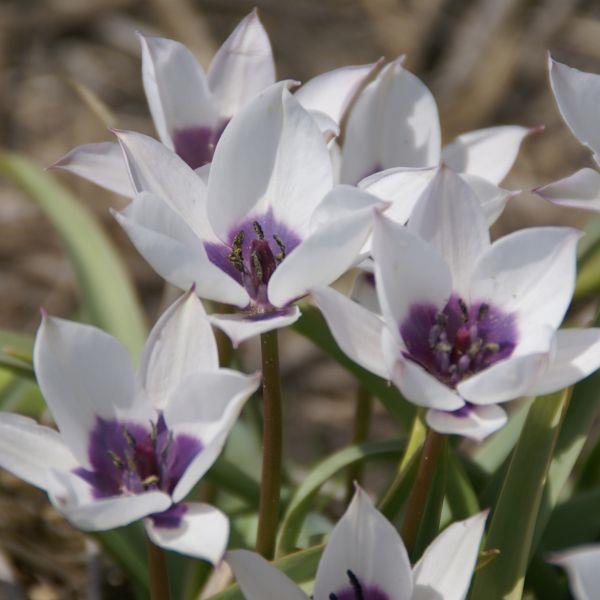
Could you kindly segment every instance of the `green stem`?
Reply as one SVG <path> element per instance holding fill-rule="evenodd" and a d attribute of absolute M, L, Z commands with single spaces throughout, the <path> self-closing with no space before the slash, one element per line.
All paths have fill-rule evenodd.
<path fill-rule="evenodd" d="M 425 511 L 428 494 L 435 470 L 437 460 L 443 445 L 443 436 L 430 429 L 427 434 L 421 455 L 416 477 L 407 502 L 407 507 L 402 526 L 401 535 L 408 552 L 412 553 L 416 541 L 424 511 Z"/>
<path fill-rule="evenodd" d="M 372 417 L 373 399 L 371 395 L 361 384 L 357 390 L 355 412 L 353 426 L 353 432 L 351 441 L 351 445 L 359 445 L 367 440 Z M 357 463 L 349 469 L 346 487 L 346 504 L 349 503 L 354 494 L 354 482 L 361 482 L 363 471 L 363 463 Z"/>
<path fill-rule="evenodd" d="M 150 596 L 151 600 L 169 600 L 170 596 L 168 576 L 165 557 L 163 550 L 157 546 L 147 537 L 147 546 L 148 568 L 150 587 Z"/>
<path fill-rule="evenodd" d="M 267 559 L 272 560 L 274 556 L 278 521 L 281 480 L 282 452 L 282 409 L 277 330 L 261 334 L 261 344 L 263 383 L 263 455 L 259 511 L 259 518 L 256 548 L 257 552 Z"/>

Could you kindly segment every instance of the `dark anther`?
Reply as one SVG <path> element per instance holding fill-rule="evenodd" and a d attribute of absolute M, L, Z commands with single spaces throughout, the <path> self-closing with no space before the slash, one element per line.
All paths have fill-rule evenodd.
<path fill-rule="evenodd" d="M 501 349 L 500 348 L 499 344 L 494 342 L 490 342 L 485 345 L 485 350 L 491 352 L 497 352 Z"/>
<path fill-rule="evenodd" d="M 447 315 L 441 312 L 438 312 L 435 317 L 435 318 L 437 325 L 443 328 L 447 325 L 448 318 Z"/>
<path fill-rule="evenodd" d="M 364 597 L 362 587 L 357 577 L 351 570 L 347 570 L 347 575 L 350 581 L 352 587 L 355 594 L 356 600 L 364 600 Z"/>
<path fill-rule="evenodd" d="M 136 442 L 133 436 L 128 430 L 126 427 L 123 427 L 123 434 L 129 446 L 133 448 L 136 446 Z"/>
<path fill-rule="evenodd" d="M 255 232 L 258 239 L 260 240 L 264 240 L 264 233 L 258 221 L 254 221 L 253 224 L 253 228 Z"/>
<path fill-rule="evenodd" d="M 430 330 L 428 339 L 429 345 L 431 349 L 434 349 L 438 341 L 441 331 L 441 327 L 438 323 L 438 325 L 434 325 Z"/>
<path fill-rule="evenodd" d="M 273 234 L 273 238 L 277 244 L 280 250 L 280 251 L 275 257 L 276 261 L 279 263 L 285 258 L 286 254 L 286 248 L 281 238 L 278 234 Z"/>
<path fill-rule="evenodd" d="M 158 435 L 157 431 L 157 427 L 154 421 L 150 420 L 150 425 L 151 431 L 150 435 L 153 445 L 155 445 L 157 440 L 157 435 Z"/>
<path fill-rule="evenodd" d="M 489 305 L 485 303 L 484 303 L 482 304 L 481 304 L 478 311 L 477 320 L 481 321 L 488 312 L 489 310 Z"/>
<path fill-rule="evenodd" d="M 126 460 L 128 469 L 133 472 L 137 472 L 137 466 L 135 461 L 132 455 L 128 452 L 126 452 Z"/>
<path fill-rule="evenodd" d="M 336 594 L 334 593 L 330 593 L 329 596 L 329 600 L 338 600 L 338 598 Z"/>
<path fill-rule="evenodd" d="M 173 442 L 173 432 L 169 431 L 168 439 L 166 444 L 161 453 L 161 459 L 163 462 L 166 461 L 167 456 L 171 446 Z"/>
<path fill-rule="evenodd" d="M 470 358 L 474 358 L 480 350 L 483 342 L 479 337 L 478 339 L 477 339 L 473 342 L 469 348 L 467 353 Z"/>
<path fill-rule="evenodd" d="M 157 475 L 151 475 L 144 480 L 143 479 L 142 484 L 144 487 L 148 487 L 159 482 L 159 479 Z"/>
<path fill-rule="evenodd" d="M 114 466 L 118 469 L 122 469 L 124 466 L 124 464 L 120 457 L 113 451 L 112 450 L 108 450 L 108 454 Z"/>
<path fill-rule="evenodd" d="M 244 270 L 243 257 L 242 246 L 244 239 L 244 232 L 242 229 L 235 237 L 232 245 L 232 249 L 228 257 L 229 260 L 238 271 L 243 272 Z"/>
<path fill-rule="evenodd" d="M 468 309 L 466 304 L 462 298 L 458 298 L 458 304 L 463 317 L 464 321 L 468 321 Z"/>
<path fill-rule="evenodd" d="M 257 252 L 253 252 L 251 255 L 252 265 L 257 278 L 259 281 L 263 281 L 263 274 L 264 276 L 262 265 L 259 256 Z"/>

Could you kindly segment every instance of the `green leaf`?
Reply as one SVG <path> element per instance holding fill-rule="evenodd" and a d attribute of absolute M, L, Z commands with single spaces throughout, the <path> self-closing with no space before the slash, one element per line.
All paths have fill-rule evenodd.
<path fill-rule="evenodd" d="M 318 347 L 333 358 L 342 366 L 354 375 L 360 382 L 365 389 L 380 400 L 388 411 L 404 426 L 406 431 L 410 428 L 416 410 L 414 406 L 407 402 L 396 388 L 387 381 L 367 371 L 355 363 L 342 352 L 330 332 L 325 320 L 316 308 L 307 305 L 302 307 L 302 314 L 300 318 L 291 328 L 310 340 Z"/>
<path fill-rule="evenodd" d="M 294 550 L 304 521 L 310 509 L 313 500 L 323 484 L 329 480 L 341 470 L 349 466 L 368 459 L 383 458 L 398 455 L 402 452 L 405 444 L 404 440 L 389 440 L 381 442 L 369 442 L 345 448 L 330 456 L 321 462 L 308 474 L 291 499 L 289 503 L 281 525 L 278 546 L 278 555 L 289 553 Z"/>
<path fill-rule="evenodd" d="M 82 205 L 49 174 L 44 172 L 35 164 L 15 154 L 1 152 L 0 157 L 0 173 L 21 189 L 40 207 L 51 222 L 60 237 L 75 272 L 84 307 L 92 322 L 116 337 L 135 355 L 142 347 L 146 334 L 146 329 L 140 305 L 130 279 L 121 260 L 109 239 L 97 223 L 89 210 Z"/>
<path fill-rule="evenodd" d="M 299 585 L 304 586 L 310 590 L 324 546 L 319 545 L 302 551 L 293 553 L 274 561 L 273 565 L 285 574 Z M 212 596 L 209 600 L 245 600 L 238 586 L 234 585 L 222 593 Z"/>
<path fill-rule="evenodd" d="M 480 506 L 475 492 L 462 464 L 456 455 L 454 451 L 450 451 L 448 459 L 448 475 L 446 489 L 446 495 L 453 521 L 465 519 L 480 511 Z"/>
<path fill-rule="evenodd" d="M 211 468 L 206 475 L 206 479 L 244 500 L 252 507 L 257 507 L 259 502 L 260 488 L 258 482 L 232 463 L 222 457 L 221 456 Z"/>
<path fill-rule="evenodd" d="M 30 379 L 34 379 L 32 363 L 33 340 L 30 336 L 7 330 L 0 329 L 0 367 L 18 376 L 25 377 Z"/>
<path fill-rule="evenodd" d="M 475 574 L 471 596 L 471 600 L 487 600 L 491 598 L 502 598 L 506 600 L 516 600 L 521 598 L 525 573 L 529 560 L 537 517 L 551 460 L 570 395 L 568 391 L 537 398 L 532 405 L 513 455 L 497 502 L 492 516 L 486 545 L 487 549 L 498 548 L 501 554 L 489 565 Z"/>

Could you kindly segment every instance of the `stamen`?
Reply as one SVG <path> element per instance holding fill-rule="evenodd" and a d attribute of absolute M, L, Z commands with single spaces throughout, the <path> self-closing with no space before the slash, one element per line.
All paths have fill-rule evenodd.
<path fill-rule="evenodd" d="M 173 442 L 173 432 L 169 430 L 169 434 L 167 442 L 161 453 L 161 459 L 164 463 L 166 461 L 168 454 L 168 453 Z"/>
<path fill-rule="evenodd" d="M 157 434 L 157 427 L 155 422 L 151 420 L 150 419 L 150 423 L 151 431 L 150 436 L 153 446 L 157 445 L 156 444 L 158 432 Z"/>
<path fill-rule="evenodd" d="M 123 434 L 127 442 L 130 447 L 135 448 L 136 444 L 135 438 L 133 436 L 128 430 L 126 427 L 123 427 Z"/>
<path fill-rule="evenodd" d="M 447 326 L 448 319 L 447 315 L 445 313 L 439 312 L 438 312 L 435 317 L 436 322 L 438 326 L 443 327 Z"/>
<path fill-rule="evenodd" d="M 351 570 L 347 570 L 347 575 L 349 579 L 357 600 L 364 600 L 364 597 L 362 587 L 358 579 L 355 575 Z"/>
<path fill-rule="evenodd" d="M 485 350 L 491 352 L 497 352 L 501 349 L 500 348 L 499 344 L 494 342 L 490 342 L 485 345 Z"/>
<path fill-rule="evenodd" d="M 110 450 L 108 450 L 108 454 L 114 466 L 119 469 L 123 469 L 124 465 L 123 461 L 121 459 L 114 451 Z"/>
<path fill-rule="evenodd" d="M 484 317 L 489 311 L 489 305 L 485 303 L 483 303 L 479 308 L 477 317 L 477 321 L 481 321 Z"/>
<path fill-rule="evenodd" d="M 430 330 L 429 335 L 429 340 L 428 338 L 430 348 L 434 349 L 440 338 L 441 327 L 438 323 L 438 325 L 434 325 Z"/>
<path fill-rule="evenodd" d="M 143 480 L 141 484 L 145 487 L 151 486 L 150 485 L 159 483 L 159 479 L 157 475 L 150 475 L 150 476 Z"/>
<path fill-rule="evenodd" d="M 264 240 L 264 233 L 258 221 L 254 221 L 253 224 L 253 228 L 255 232 L 258 239 L 260 240 Z"/>
<path fill-rule="evenodd" d="M 232 244 L 232 249 L 228 257 L 228 259 L 239 272 L 244 272 L 242 245 L 244 240 L 244 232 L 242 229 L 235 237 Z"/>
<path fill-rule="evenodd" d="M 435 350 L 439 352 L 446 353 L 450 353 L 452 350 L 452 345 L 447 342 L 440 341 L 440 342 L 435 345 Z"/>
<path fill-rule="evenodd" d="M 329 596 L 329 600 L 338 600 L 338 598 L 336 594 L 334 593 L 330 593 Z"/>
<path fill-rule="evenodd" d="M 280 250 L 280 251 L 275 257 L 276 260 L 279 264 L 286 256 L 286 247 L 281 238 L 278 234 L 273 234 L 273 238 L 277 244 Z"/>
<path fill-rule="evenodd" d="M 467 321 L 469 316 L 468 313 L 468 308 L 465 302 L 462 298 L 458 298 L 458 304 L 464 321 Z"/>

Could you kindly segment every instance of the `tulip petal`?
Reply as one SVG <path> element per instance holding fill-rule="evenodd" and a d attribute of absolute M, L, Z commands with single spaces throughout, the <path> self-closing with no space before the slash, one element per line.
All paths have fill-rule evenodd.
<path fill-rule="evenodd" d="M 466 520 L 455 523 L 446 528 L 428 547 L 414 568 L 413 573 L 415 585 L 412 600 L 426 600 L 436 598 L 442 598 L 446 600 L 463 600 L 466 596 L 476 563 L 486 520 L 488 515 L 488 511 L 483 511 Z"/>
<path fill-rule="evenodd" d="M 202 560 L 206 560 L 213 564 L 220 562 L 227 546 L 229 535 L 229 522 L 227 516 L 217 509 L 207 504 L 191 502 L 177 505 L 177 508 L 181 510 L 182 514 L 178 523 L 167 527 L 160 526 L 160 521 L 156 521 L 151 517 L 147 518 L 144 523 L 146 532 L 153 543 L 160 547 Z"/>
<path fill-rule="evenodd" d="M 598 107 L 600 103 L 600 75 L 584 72 L 555 61 L 549 55 L 548 64 L 551 86 L 559 109 L 566 123 L 580 142 L 589 147 L 596 156 L 600 156 L 600 124 L 598 120 Z"/>
<path fill-rule="evenodd" d="M 593 545 L 581 546 L 552 556 L 550 561 L 564 568 L 567 572 L 570 588 L 575 600 L 594 600 L 600 587 L 600 544 Z"/>
<path fill-rule="evenodd" d="M 295 96 L 305 109 L 311 111 L 317 111 L 326 115 L 336 123 L 340 123 L 347 107 L 365 79 L 370 74 L 377 63 L 364 65 L 341 67 L 315 76 L 304 84 L 296 91 Z"/>
<path fill-rule="evenodd" d="M 492 404 L 483 406 L 467 405 L 455 412 L 431 409 L 427 412 L 426 421 L 430 428 L 440 433 L 459 435 L 480 442 L 491 434 L 500 429 L 507 423 L 507 413 L 498 405 Z"/>
<path fill-rule="evenodd" d="M 331 288 L 319 287 L 312 290 L 312 294 L 318 307 L 322 311 L 333 336 L 343 352 L 359 365 L 380 377 L 387 378 L 388 374 L 385 364 L 381 342 L 383 323 L 379 317 Z"/>
<path fill-rule="evenodd" d="M 69 471 L 77 467 L 78 463 L 58 432 L 47 427 L 39 425 L 32 419 L 15 414 L 2 412 L 0 416 L 0 466 L 22 479 L 35 486 L 47 490 L 49 483 L 49 469 Z"/>
<path fill-rule="evenodd" d="M 376 588 L 382 597 L 397 598 L 410 598 L 412 591 L 412 577 L 409 559 L 403 542 L 393 525 L 377 510 L 365 492 L 357 485 L 354 497 L 348 508 L 331 533 L 320 561 L 315 581 L 314 598 L 325 599 L 334 593 L 341 597 L 341 592 L 350 588 L 348 570 L 352 573 L 366 590 Z M 369 597 L 367 590 L 364 597 Z"/>
<path fill-rule="evenodd" d="M 442 149 L 442 161 L 453 170 L 481 177 L 494 184 L 500 183 L 506 176 L 514 164 L 522 142 L 527 136 L 539 130 L 513 125 L 492 127 L 473 131 L 460 135 Z"/>
<path fill-rule="evenodd" d="M 565 178 L 535 189 L 534 192 L 543 198 L 549 200 L 558 205 L 587 210 L 596 212 L 600 212 L 600 173 L 590 168 L 584 168 Z"/>
<path fill-rule="evenodd" d="M 34 349 L 34 365 L 38 384 L 64 440 L 81 464 L 88 464 L 88 437 L 97 417 L 113 418 L 148 419 L 152 413 L 150 405 L 136 396 L 133 366 L 127 350 L 113 337 L 95 327 L 52 317 L 44 316 L 36 337 Z"/>
<path fill-rule="evenodd" d="M 367 197 L 367 208 L 340 210 L 337 218 L 320 227 L 299 244 L 281 263 L 272 275 L 268 285 L 268 297 L 273 306 L 284 306 L 308 293 L 315 286 L 328 285 L 345 273 L 355 262 L 372 229 L 372 208 L 381 204 L 378 199 L 355 189 L 352 194 L 346 194 L 350 203 L 354 195 Z"/>
<path fill-rule="evenodd" d="M 447 168 L 441 167 L 422 195 L 412 212 L 408 226 L 409 230 L 431 244 L 443 258 L 451 271 L 453 290 L 464 298 L 468 297 L 471 277 L 476 261 L 490 246 L 488 225 L 478 200 L 471 188 L 458 174 Z"/>
<path fill-rule="evenodd" d="M 188 467 L 177 484 L 172 494 L 174 503 L 181 501 L 210 467 L 219 455 L 230 431 L 246 401 L 258 387 L 260 382 L 260 375 L 246 376 L 236 371 L 221 369 L 222 370 L 204 372 L 198 371 L 184 379 L 173 392 L 165 408 L 164 416 L 169 429 L 176 434 L 183 433 L 200 440 L 203 447 Z"/>
<path fill-rule="evenodd" d="M 256 9 L 241 21 L 213 57 L 208 72 L 208 84 L 218 104 L 221 115 L 228 118 L 234 115 L 260 92 L 275 82 L 275 67 L 270 43 L 267 33 L 262 25 Z"/>
<path fill-rule="evenodd" d="M 291 228 L 302 237 L 308 233 L 310 215 L 333 185 L 332 167 L 326 143 L 315 122 L 286 89 L 286 81 L 270 87 L 247 105 L 227 126 L 216 148 L 208 182 L 208 215 L 211 226 L 223 242 L 228 242 L 232 230 L 253 215 L 265 214 L 271 206 L 274 218 Z"/>
<path fill-rule="evenodd" d="M 383 314 L 388 324 L 389 329 L 399 337 L 399 328 L 408 313 L 411 306 L 415 304 L 431 304 L 440 309 L 444 307 L 452 291 L 452 279 L 448 267 L 432 246 L 402 226 L 382 215 L 376 214 L 373 236 L 373 256 L 375 261 L 377 290 Z"/>
<path fill-rule="evenodd" d="M 169 208 L 161 199 L 147 192 L 140 194 L 120 213 L 112 211 L 113 215 L 125 230 L 136 248 L 161 277 L 176 287 L 186 290 L 195 284 L 197 293 L 204 298 L 244 307 L 249 303 L 249 297 L 245 289 L 231 277 L 209 260 L 202 241 L 194 233 L 177 213 Z"/>
<path fill-rule="evenodd" d="M 162 142 L 170 149 L 175 148 L 174 139 L 177 132 L 200 127 L 214 128 L 219 123 L 219 115 L 204 72 L 195 58 L 187 48 L 178 42 L 159 37 L 146 36 L 139 34 L 142 50 L 142 70 L 144 89 L 156 129 Z"/>
<path fill-rule="evenodd" d="M 102 142 L 82 145 L 73 149 L 48 168 L 65 170 L 90 181 L 104 188 L 127 197 L 133 197 L 134 190 L 121 149 L 117 143 L 111 142 Z"/>
<path fill-rule="evenodd" d="M 546 371 L 541 374 L 539 380 L 529 391 L 529 395 L 539 395 L 548 394 L 560 390 L 576 383 L 589 375 L 600 367 L 600 329 L 595 328 L 587 329 L 561 329 L 556 334 L 556 351 L 551 360 Z"/>
<path fill-rule="evenodd" d="M 531 227 L 505 236 L 494 242 L 476 263 L 471 283 L 471 300 L 486 300 L 508 312 L 517 311 L 523 321 L 549 325 L 555 328 L 559 326 L 571 300 L 575 284 L 576 266 L 576 244 L 582 233 L 577 230 L 565 227 Z"/>
<path fill-rule="evenodd" d="M 341 182 L 354 184 L 374 172 L 394 167 L 427 167 L 439 164 L 441 142 L 438 112 L 434 98 L 425 85 L 415 76 L 401 66 L 401 58 L 385 67 L 377 79 L 366 87 L 353 106 L 348 120 L 344 142 L 341 176 Z"/>
<path fill-rule="evenodd" d="M 246 550 L 235 550 L 227 552 L 225 559 L 232 568 L 239 586 L 246 600 L 264 600 L 268 598 L 291 600 L 308 600 L 308 596 L 301 591 L 288 577 L 273 566 L 257 553 Z"/>
<path fill-rule="evenodd" d="M 191 289 L 168 308 L 163 314 L 153 328 L 143 349 L 138 376 L 145 391 L 151 396 L 154 406 L 158 409 L 164 409 L 169 391 L 186 376 L 196 371 L 209 371 L 218 369 L 219 361 L 216 340 L 201 301 Z"/>

